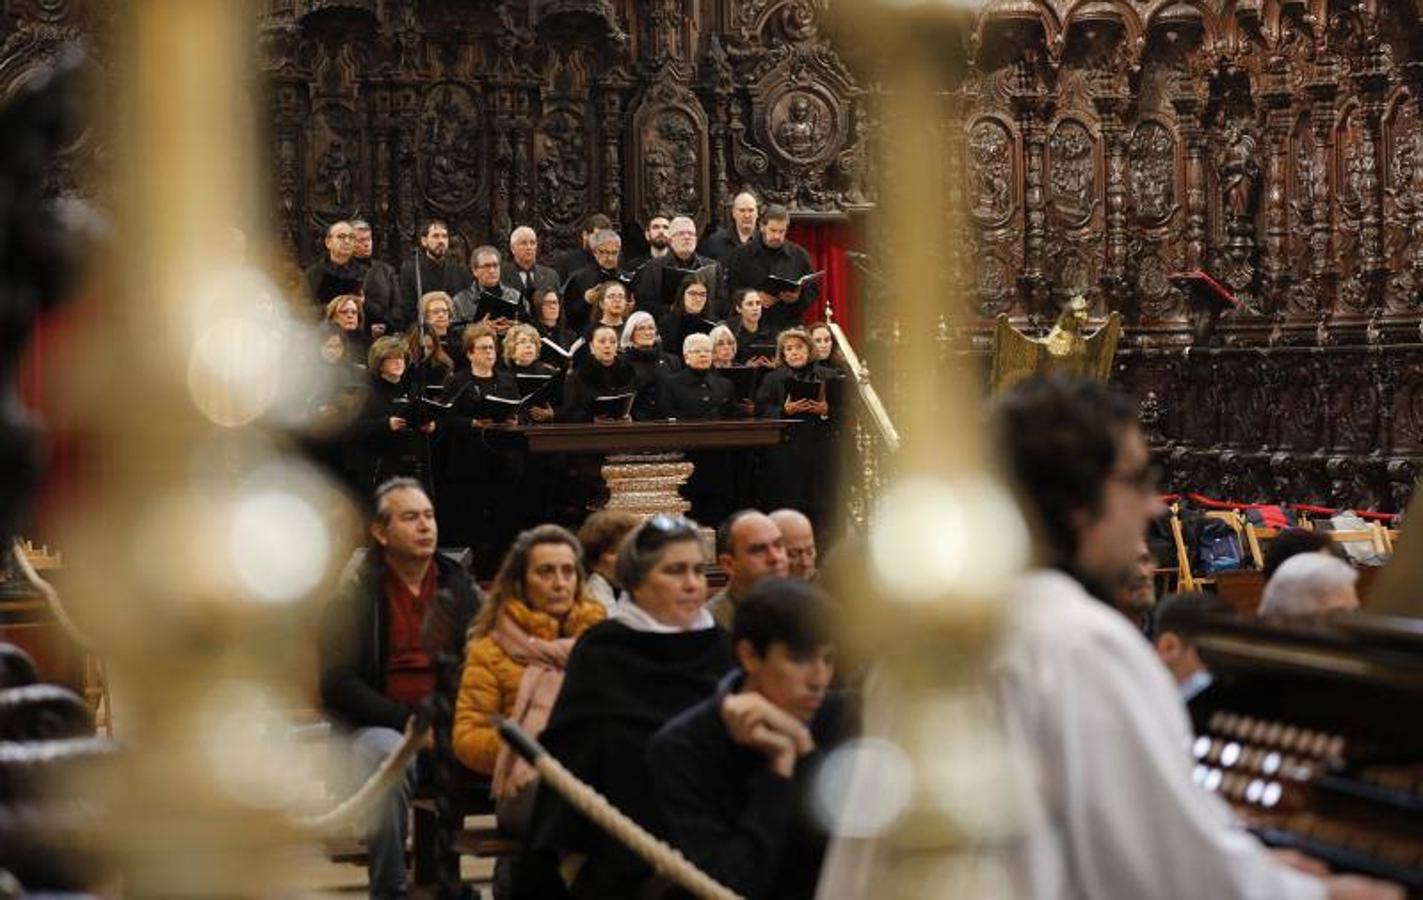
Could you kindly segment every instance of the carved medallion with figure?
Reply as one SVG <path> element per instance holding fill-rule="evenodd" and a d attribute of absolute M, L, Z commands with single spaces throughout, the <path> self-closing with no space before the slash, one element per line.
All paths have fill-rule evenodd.
<path fill-rule="evenodd" d="M 822 160 L 835 150 L 829 140 L 834 128 L 834 112 L 824 99 L 809 91 L 793 90 L 783 94 L 770 110 L 769 129 L 775 148 L 789 161 L 808 165 Z"/>
<path fill-rule="evenodd" d="M 1145 121 L 1138 125 L 1129 143 L 1129 192 L 1134 204 L 1134 216 L 1138 224 L 1149 226 L 1163 225 L 1175 212 L 1176 169 L 1175 158 L 1175 142 L 1169 130 L 1159 122 Z"/>

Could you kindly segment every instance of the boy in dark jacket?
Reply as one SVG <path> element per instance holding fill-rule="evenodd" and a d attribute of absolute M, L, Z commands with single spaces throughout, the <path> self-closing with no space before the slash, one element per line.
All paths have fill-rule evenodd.
<path fill-rule="evenodd" d="M 648 754 L 655 796 L 672 841 L 693 863 L 736 893 L 749 898 L 811 898 L 814 894 L 825 846 L 825 833 L 811 822 L 806 803 L 815 768 L 826 753 L 858 727 L 845 695 L 828 691 L 834 672 L 827 600 L 806 582 L 767 577 L 756 584 L 736 609 L 731 635 L 740 667 L 724 678 L 715 695 L 672 719 L 651 739 Z"/>
<path fill-rule="evenodd" d="M 453 645 L 447 650 L 462 655 L 464 635 L 479 605 L 478 589 L 458 565 L 437 554 L 437 528 L 432 504 L 418 480 L 398 478 L 383 483 L 375 493 L 376 514 L 370 530 L 375 546 L 350 574 L 324 613 L 320 632 L 321 695 L 324 712 L 351 735 L 357 777 L 367 778 L 400 743 L 416 705 L 435 688 L 434 658 L 422 640 L 422 625 L 439 591 L 449 592 L 456 620 L 446 632 Z M 415 769 L 412 763 L 402 784 L 373 812 L 366 834 L 371 897 L 405 896 L 406 883 L 404 848 Z"/>

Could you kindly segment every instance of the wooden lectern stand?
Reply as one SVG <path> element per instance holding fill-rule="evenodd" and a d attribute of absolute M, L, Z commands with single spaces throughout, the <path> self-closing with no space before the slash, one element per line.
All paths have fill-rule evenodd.
<path fill-rule="evenodd" d="M 607 456 L 601 472 L 610 494 L 606 508 L 624 510 L 647 516 L 659 513 L 684 514 L 691 506 L 678 492 L 693 472 L 693 464 L 685 459 L 684 451 L 765 447 L 779 444 L 783 430 L 792 420 L 715 420 L 703 421 L 610 422 L 606 423 L 533 425 L 518 428 L 532 453 L 595 453 Z"/>

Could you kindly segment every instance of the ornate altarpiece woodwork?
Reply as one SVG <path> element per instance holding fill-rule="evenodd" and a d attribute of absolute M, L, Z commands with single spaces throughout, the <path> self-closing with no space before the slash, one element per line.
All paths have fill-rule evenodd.
<path fill-rule="evenodd" d="M 1128 324 L 1114 380 L 1138 394 L 1149 431 L 1175 486 L 1244 500 L 1277 499 L 1393 509 L 1410 494 L 1423 447 L 1423 309 L 1423 65 L 1416 7 L 1410 2 L 1319 0 L 993 0 L 965 33 L 966 77 L 944 89 L 942 127 L 957 135 L 944 166 L 961 174 L 962 234 L 945 248 L 946 275 L 973 295 L 980 316 L 946 320 L 943 332 L 986 344 L 993 316 L 1005 311 L 1022 325 L 1050 322 L 1070 294 L 1084 292 L 1096 318 L 1120 310 Z M 852 73 L 852 43 L 834 44 L 823 0 L 266 0 L 257 18 L 259 81 L 252 108 L 266 119 L 277 230 L 292 257 L 311 260 L 325 222 L 354 212 L 374 223 L 378 254 L 394 262 L 410 250 L 419 219 L 433 213 L 449 221 L 457 255 L 526 221 L 539 228 L 548 251 L 571 243 L 579 216 L 600 209 L 625 222 L 668 207 L 715 221 L 742 186 L 807 216 L 842 216 L 872 207 L 878 182 L 895 174 L 872 163 L 876 144 L 911 124 L 878 121 L 875 84 Z M 83 39 L 102 68 L 110 5 L 66 0 L 1 0 L 0 90 L 7 94 L 46 67 L 62 43 Z M 1188 301 L 1168 276 L 1201 267 L 1240 296 L 1245 308 L 1224 317 L 1206 344 L 1193 346 Z M 76 173 L 105 165 L 106 149 L 85 135 L 50 177 L 55 193 L 83 191 Z M 869 293 L 861 311 L 872 333 L 893 334 Z M 870 246 L 881 246 L 872 217 L 865 221 Z"/>

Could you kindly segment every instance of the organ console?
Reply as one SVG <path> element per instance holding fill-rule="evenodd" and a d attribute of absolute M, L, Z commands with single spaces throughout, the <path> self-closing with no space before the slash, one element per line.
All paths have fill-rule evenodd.
<path fill-rule="evenodd" d="M 1253 832 L 1269 845 L 1295 849 L 1322 860 L 1337 871 L 1356 872 L 1404 884 L 1411 897 L 1423 897 L 1423 620 L 1361 614 L 1325 619 L 1287 622 L 1213 618 L 1196 645 L 1215 680 L 1189 704 L 1197 735 L 1192 746 L 1196 781 L 1227 798 Z"/>

